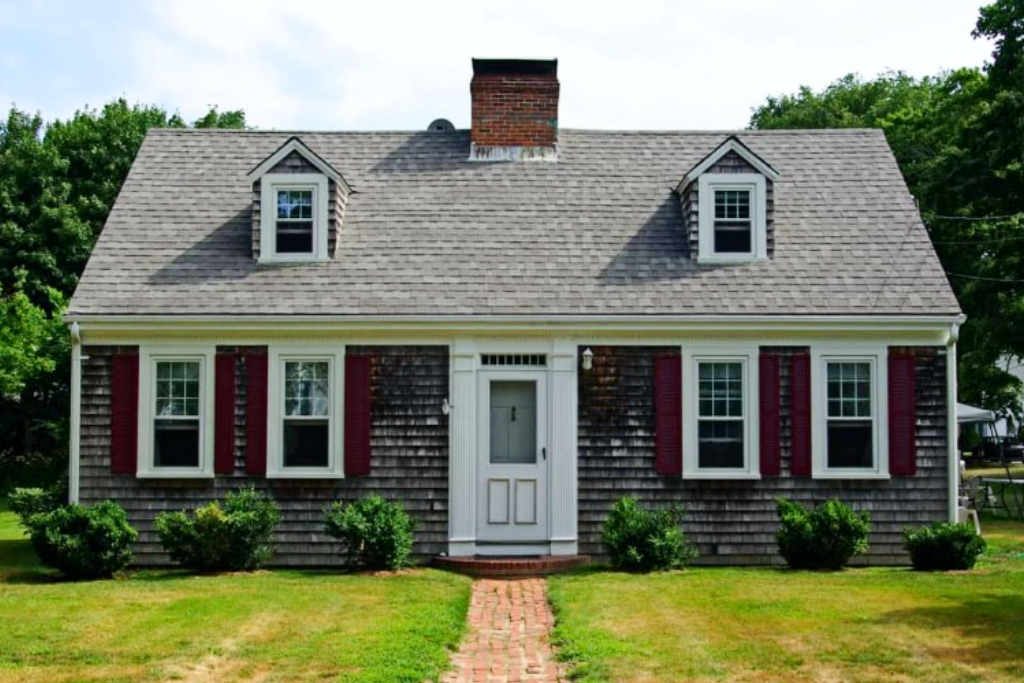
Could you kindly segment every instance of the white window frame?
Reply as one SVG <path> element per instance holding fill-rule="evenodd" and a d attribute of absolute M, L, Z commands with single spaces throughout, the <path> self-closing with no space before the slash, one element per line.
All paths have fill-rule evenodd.
<path fill-rule="evenodd" d="M 214 474 L 214 430 L 215 378 L 214 367 L 215 347 L 147 345 L 139 348 L 138 456 L 136 476 L 140 478 L 192 479 L 199 478 L 212 478 Z M 199 463 L 197 467 L 159 467 L 155 466 L 154 430 L 156 391 L 156 363 L 161 362 L 194 362 L 200 362 L 199 420 L 200 424 L 199 445 Z"/>
<path fill-rule="evenodd" d="M 767 209 L 766 180 L 763 175 L 748 173 L 735 174 L 729 173 L 705 173 L 699 177 L 698 215 L 699 219 L 699 248 L 698 263 L 740 263 L 767 259 Z M 748 190 L 750 194 L 751 228 L 751 251 L 747 253 L 719 253 L 714 251 L 715 201 L 715 191 L 723 191 Z"/>
<path fill-rule="evenodd" d="M 321 174 L 309 173 L 287 174 L 265 174 L 261 179 L 260 250 L 260 263 L 287 263 L 323 261 L 328 259 L 328 178 Z M 281 190 L 311 190 L 313 194 L 313 250 L 311 254 L 278 253 L 276 244 L 277 222 L 277 208 L 276 193 Z"/>
<path fill-rule="evenodd" d="M 267 449 L 267 478 L 288 479 L 344 479 L 343 429 L 344 372 L 345 346 L 330 346 L 296 345 L 273 347 L 269 350 Z M 328 455 L 327 467 L 285 467 L 283 461 L 285 364 L 289 361 L 329 362 Z"/>
<path fill-rule="evenodd" d="M 707 479 L 712 480 L 737 479 L 741 480 L 760 479 L 759 430 L 759 374 L 756 370 L 760 350 L 745 344 L 739 345 L 724 342 L 711 346 L 686 346 L 682 350 L 683 386 L 683 479 Z M 741 362 L 744 387 L 743 398 L 744 430 L 744 468 L 701 468 L 698 463 L 699 377 L 699 364 L 706 362 Z"/>
<path fill-rule="evenodd" d="M 812 347 L 811 354 L 812 463 L 812 476 L 817 479 L 884 480 L 889 479 L 888 428 L 888 347 L 873 345 L 834 347 Z M 827 392 L 827 364 L 831 362 L 867 362 L 871 369 L 871 388 L 874 462 L 871 468 L 836 468 L 827 466 L 827 433 L 828 421 Z"/>

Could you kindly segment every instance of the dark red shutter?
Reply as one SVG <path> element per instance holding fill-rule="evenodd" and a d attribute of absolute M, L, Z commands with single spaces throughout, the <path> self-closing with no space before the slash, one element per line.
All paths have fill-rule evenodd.
<path fill-rule="evenodd" d="M 216 474 L 234 474 L 234 426 L 236 361 L 234 354 L 217 354 L 215 362 L 215 445 L 214 468 Z"/>
<path fill-rule="evenodd" d="M 916 379 L 915 361 L 914 356 L 890 353 L 888 360 L 888 387 L 889 473 L 895 476 L 912 476 L 916 474 L 916 409 L 915 405 Z"/>
<path fill-rule="evenodd" d="M 759 386 L 760 472 L 762 476 L 777 476 L 780 472 L 780 433 L 781 411 L 780 388 L 780 356 L 761 352 L 759 366 Z"/>
<path fill-rule="evenodd" d="M 682 370 L 680 355 L 664 355 L 656 357 L 654 362 L 655 454 L 655 464 L 658 474 L 669 476 L 680 476 L 682 472 Z"/>
<path fill-rule="evenodd" d="M 345 476 L 366 476 L 371 470 L 371 357 L 350 355 L 345 358 L 344 445 Z"/>
<path fill-rule="evenodd" d="M 792 476 L 811 476 L 811 409 L 810 358 L 809 353 L 791 356 L 791 382 L 790 387 L 791 409 L 791 446 L 792 450 L 790 467 Z"/>
<path fill-rule="evenodd" d="M 138 454 L 139 359 L 138 354 L 118 354 L 113 356 L 111 373 L 111 473 L 136 475 Z"/>
<path fill-rule="evenodd" d="M 252 353 L 246 355 L 247 381 L 246 410 L 246 470 L 251 475 L 265 475 L 267 460 L 267 424 L 268 356 L 264 353 Z"/>

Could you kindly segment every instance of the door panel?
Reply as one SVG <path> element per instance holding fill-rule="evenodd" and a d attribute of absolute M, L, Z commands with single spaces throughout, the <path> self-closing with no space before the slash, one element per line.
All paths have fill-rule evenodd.
<path fill-rule="evenodd" d="M 480 470 L 478 514 L 478 539 L 484 542 L 526 542 L 547 541 L 546 512 L 547 502 L 547 465 L 546 452 L 547 426 L 546 373 L 542 371 L 481 371 L 478 398 L 480 403 L 479 464 Z"/>

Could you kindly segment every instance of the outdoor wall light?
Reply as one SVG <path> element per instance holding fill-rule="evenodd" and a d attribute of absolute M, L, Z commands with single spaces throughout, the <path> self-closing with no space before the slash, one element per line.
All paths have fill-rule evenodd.
<path fill-rule="evenodd" d="M 584 351 L 582 355 L 582 370 L 591 370 L 593 366 L 593 359 L 594 355 L 591 349 L 587 347 Z"/>

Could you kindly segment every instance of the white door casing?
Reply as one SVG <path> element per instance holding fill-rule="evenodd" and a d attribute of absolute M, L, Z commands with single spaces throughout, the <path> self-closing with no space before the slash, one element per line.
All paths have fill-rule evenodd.
<path fill-rule="evenodd" d="M 482 543 L 543 543 L 549 541 L 548 514 L 548 462 L 548 393 L 547 368 L 537 369 L 517 369 L 483 370 L 478 373 L 477 410 L 477 466 L 478 470 L 477 509 L 477 542 Z"/>

